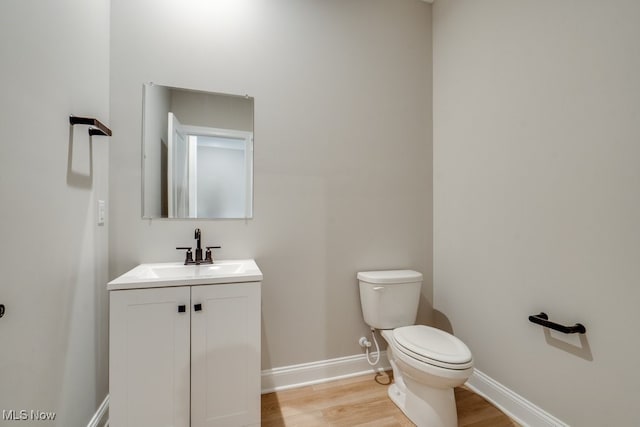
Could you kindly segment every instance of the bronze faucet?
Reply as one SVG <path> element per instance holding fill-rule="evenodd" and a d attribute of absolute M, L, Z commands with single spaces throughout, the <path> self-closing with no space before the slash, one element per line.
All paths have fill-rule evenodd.
<path fill-rule="evenodd" d="M 198 228 L 195 229 L 194 237 L 197 243 L 196 248 L 195 260 L 193 260 L 193 255 L 191 247 L 176 247 L 176 249 L 181 250 L 186 250 L 185 265 L 192 264 L 198 265 L 203 264 L 213 264 L 214 260 L 213 261 L 212 253 L 211 249 L 218 249 L 222 246 L 206 246 L 205 258 L 203 260 L 203 253 L 201 245 L 201 230 Z"/>

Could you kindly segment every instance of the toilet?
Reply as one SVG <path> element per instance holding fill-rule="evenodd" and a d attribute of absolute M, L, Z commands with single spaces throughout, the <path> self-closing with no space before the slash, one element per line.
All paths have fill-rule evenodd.
<path fill-rule="evenodd" d="M 388 390 L 388 396 L 417 427 L 457 427 L 457 418 L 454 387 L 464 384 L 473 371 L 473 360 L 470 350 L 461 340 L 442 330 L 422 325 L 414 325 L 416 318 L 423 277 L 421 273 L 410 270 L 390 270 L 386 271 L 369 271 L 356 273 L 359 284 L 362 312 L 365 322 L 373 329 L 381 330 L 381 334 L 388 344 L 387 355 L 393 370 L 394 380 Z"/>

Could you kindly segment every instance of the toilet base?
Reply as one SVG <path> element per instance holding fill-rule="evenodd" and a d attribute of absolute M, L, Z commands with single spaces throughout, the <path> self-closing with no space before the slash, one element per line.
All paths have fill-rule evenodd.
<path fill-rule="evenodd" d="M 420 394 L 423 396 L 417 396 L 408 388 L 403 391 L 394 383 L 388 387 L 388 395 L 395 405 L 418 427 L 458 427 L 455 399 L 453 389 L 439 389 L 424 387 L 420 387 Z"/>
<path fill-rule="evenodd" d="M 396 350 L 392 330 L 383 330 L 382 335 L 389 345 L 387 349 L 387 355 L 393 370 L 394 382 L 388 389 L 388 394 L 390 398 L 403 412 L 411 421 L 419 427 L 457 427 L 457 411 L 454 392 L 454 388 L 463 384 L 469 377 L 473 371 L 472 365 L 462 370 L 447 369 L 415 361 L 411 358 Z"/>

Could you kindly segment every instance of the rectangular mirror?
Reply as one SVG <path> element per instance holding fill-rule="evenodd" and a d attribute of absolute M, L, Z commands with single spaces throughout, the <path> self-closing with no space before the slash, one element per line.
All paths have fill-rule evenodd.
<path fill-rule="evenodd" d="M 150 83 L 144 84 L 142 154 L 142 198 L 143 218 L 208 218 L 212 219 L 231 218 L 251 218 L 253 198 L 253 133 L 254 99 L 248 96 L 214 93 L 165 86 Z"/>

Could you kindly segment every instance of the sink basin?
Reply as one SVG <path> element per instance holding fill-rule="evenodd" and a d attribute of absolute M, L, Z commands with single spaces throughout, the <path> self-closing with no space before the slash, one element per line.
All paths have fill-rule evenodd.
<path fill-rule="evenodd" d="M 179 262 L 171 263 L 161 263 L 141 264 L 107 284 L 107 289 L 112 290 L 172 286 L 251 282 L 261 281 L 263 277 L 262 273 L 253 259 L 248 260 L 217 260 L 214 264 L 186 265 Z"/>
<path fill-rule="evenodd" d="M 149 269 L 145 271 L 145 275 L 154 278 L 164 279 L 165 278 L 179 278 L 216 277 L 222 275 L 226 277 L 240 274 L 246 271 L 246 263 L 240 261 L 236 262 L 222 262 L 212 265 L 191 265 L 157 264 L 152 264 L 148 265 Z"/>

